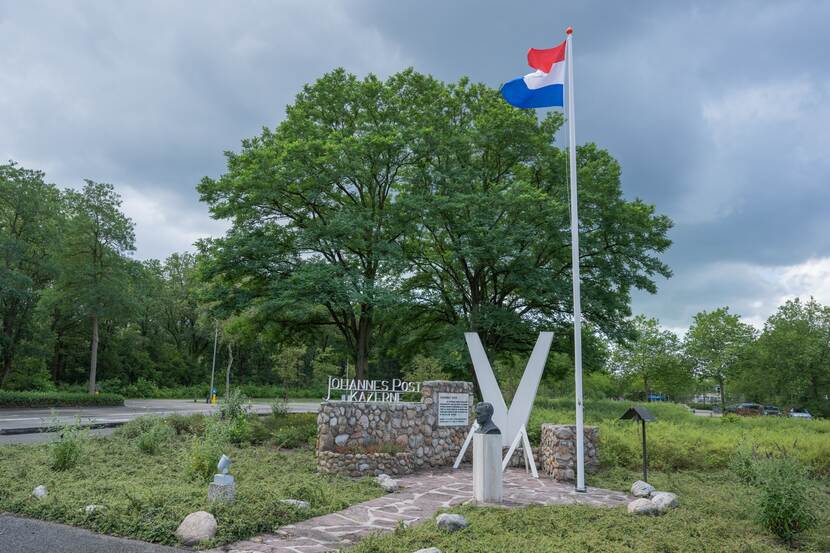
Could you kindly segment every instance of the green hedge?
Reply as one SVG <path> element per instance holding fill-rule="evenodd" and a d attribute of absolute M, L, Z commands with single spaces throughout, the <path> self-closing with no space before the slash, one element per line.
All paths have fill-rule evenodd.
<path fill-rule="evenodd" d="M 121 395 L 110 393 L 103 393 L 96 395 L 72 392 L 43 392 L 21 391 L 6 391 L 0 390 L 0 407 L 4 408 L 15 407 L 38 407 L 42 408 L 61 407 L 104 406 L 120 406 L 124 405 L 124 399 Z"/>

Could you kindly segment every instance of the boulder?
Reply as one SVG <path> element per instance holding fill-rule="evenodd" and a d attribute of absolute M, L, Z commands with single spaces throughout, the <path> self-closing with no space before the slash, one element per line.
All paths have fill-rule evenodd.
<path fill-rule="evenodd" d="M 659 514 L 658 506 L 649 499 L 645 498 L 640 498 L 629 503 L 627 509 L 629 514 L 646 515 L 655 515 Z"/>
<path fill-rule="evenodd" d="M 199 511 L 190 514 L 183 520 L 175 532 L 176 536 L 182 544 L 191 546 L 199 543 L 199 542 L 213 538 L 217 530 L 217 522 L 213 515 L 204 511 Z"/>
<path fill-rule="evenodd" d="M 379 484 L 387 493 L 393 493 L 399 490 L 399 482 L 396 480 L 391 478 L 387 478 L 380 481 Z"/>
<path fill-rule="evenodd" d="M 670 492 L 654 492 L 650 500 L 657 506 L 658 510 L 662 513 L 679 506 L 677 495 Z"/>
<path fill-rule="evenodd" d="M 32 494 L 35 498 L 40 499 L 45 498 L 48 494 L 47 488 L 43 485 L 39 485 L 33 489 Z"/>
<path fill-rule="evenodd" d="M 653 486 L 641 480 L 638 480 L 632 484 L 631 489 L 631 494 L 636 497 L 645 498 L 649 497 L 655 490 Z"/>
<path fill-rule="evenodd" d="M 454 532 L 468 527 L 469 523 L 464 516 L 458 514 L 442 513 L 437 516 L 436 521 L 436 525 L 441 529 L 450 532 Z"/>
<path fill-rule="evenodd" d="M 277 502 L 294 507 L 298 509 L 305 510 L 310 508 L 310 504 L 306 501 L 294 499 L 282 499 Z"/>

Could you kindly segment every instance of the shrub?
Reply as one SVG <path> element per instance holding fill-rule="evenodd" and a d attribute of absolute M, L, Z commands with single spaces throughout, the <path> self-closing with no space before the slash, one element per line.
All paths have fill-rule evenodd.
<path fill-rule="evenodd" d="M 287 426 L 278 429 L 274 434 L 274 441 L 277 447 L 290 449 L 300 447 L 308 444 L 310 439 L 316 436 L 317 427 L 301 426 Z"/>
<path fill-rule="evenodd" d="M 95 395 L 79 392 L 45 392 L 0 390 L 0 407 L 72 407 L 95 406 L 120 406 L 124 404 L 124 398 L 118 394 L 103 393 Z"/>
<path fill-rule="evenodd" d="M 817 521 L 812 486 L 806 466 L 791 457 L 782 456 L 763 459 L 754 463 L 755 480 L 760 492 L 758 500 L 758 518 L 762 525 L 791 546 L 798 534 L 814 526 Z"/>
<path fill-rule="evenodd" d="M 755 483 L 757 476 L 757 472 L 756 465 L 758 461 L 758 455 L 755 449 L 744 443 L 739 446 L 734 455 L 729 467 L 732 472 L 736 474 L 740 480 L 747 484 L 751 484 Z"/>
<path fill-rule="evenodd" d="M 247 397 L 239 388 L 235 388 L 223 399 L 220 405 L 219 413 L 220 419 L 231 420 L 235 420 L 246 416 L 250 409 L 250 405 Z"/>
<path fill-rule="evenodd" d="M 51 444 L 50 449 L 51 468 L 56 471 L 64 471 L 72 468 L 76 466 L 81 457 L 85 441 L 87 437 L 87 432 L 80 425 L 80 421 L 76 420 L 75 424 L 59 426 L 59 436 L 57 440 Z"/>
<path fill-rule="evenodd" d="M 209 480 L 216 470 L 216 466 L 221 456 L 227 449 L 231 443 L 232 433 L 229 421 L 213 416 L 206 418 L 205 431 L 203 436 L 193 436 L 189 450 L 185 472 L 187 477 L 194 480 Z"/>
<path fill-rule="evenodd" d="M 204 433 L 205 429 L 205 416 L 199 413 L 190 415 L 174 414 L 167 417 L 168 424 L 172 427 L 177 435 L 189 434 L 196 435 L 200 435 Z"/>
<path fill-rule="evenodd" d="M 243 416 L 228 421 L 228 433 L 230 442 L 237 445 L 252 442 L 252 426 L 248 418 Z"/>
<path fill-rule="evenodd" d="M 164 420 L 154 418 L 153 423 L 150 427 L 139 435 L 136 444 L 143 453 L 149 454 L 153 454 L 157 453 L 162 444 L 168 443 L 172 439 L 175 434 L 175 430 Z"/>

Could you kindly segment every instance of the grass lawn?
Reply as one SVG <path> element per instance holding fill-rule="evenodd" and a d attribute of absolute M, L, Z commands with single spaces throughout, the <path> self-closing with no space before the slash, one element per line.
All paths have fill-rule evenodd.
<path fill-rule="evenodd" d="M 207 502 L 207 482 L 189 479 L 184 472 L 190 457 L 190 435 L 173 435 L 155 454 L 143 453 L 136 444 L 138 440 L 118 437 L 85 440 L 79 463 L 69 470 L 57 471 L 50 468 L 50 445 L 20 445 L 0 447 L 0 512 L 4 511 L 83 527 L 98 532 L 165 544 L 176 544 L 174 532 L 181 520 L 190 512 L 204 510 L 213 513 L 218 522 L 218 531 L 214 541 L 203 545 L 214 546 L 246 538 L 307 518 L 343 509 L 351 504 L 371 499 L 384 492 L 369 479 L 355 480 L 317 474 L 313 454 L 309 449 L 282 450 L 270 444 L 229 447 L 226 452 L 233 460 L 231 471 L 237 478 L 237 500 L 231 504 L 212 504 Z M 301 512 L 277 501 L 284 498 L 303 499 L 311 504 L 310 510 Z M 45 499 L 37 500 L 30 495 L 36 485 L 45 485 L 49 493 Z M 84 514 L 84 507 L 90 504 L 103 505 L 102 509 L 90 515 Z"/>
<path fill-rule="evenodd" d="M 677 492 L 682 506 L 661 517 L 629 516 L 624 508 L 597 508 L 585 506 L 557 506 L 516 509 L 462 507 L 451 510 L 467 517 L 471 527 L 452 534 L 439 530 L 432 521 L 414 528 L 399 529 L 390 535 L 370 537 L 349 553 L 410 553 L 421 548 L 437 547 L 445 553 L 548 553 L 552 552 L 573 553 L 589 552 L 601 553 L 781 553 L 792 551 L 767 532 L 753 518 L 754 491 L 727 471 L 703 472 L 650 473 L 650 479 L 658 488 Z M 801 537 L 801 551 L 830 552 L 830 498 L 825 480 L 821 494 L 821 521 L 818 527 Z M 591 476 L 588 484 L 613 489 L 626 489 L 638 476 L 637 472 L 615 469 Z"/>

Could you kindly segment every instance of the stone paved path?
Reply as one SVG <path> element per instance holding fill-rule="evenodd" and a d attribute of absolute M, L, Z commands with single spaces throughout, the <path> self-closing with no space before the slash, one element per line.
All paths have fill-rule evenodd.
<path fill-rule="evenodd" d="M 401 491 L 348 507 L 342 511 L 310 519 L 280 528 L 273 534 L 265 534 L 250 540 L 227 545 L 212 552 L 249 553 L 323 553 L 347 548 L 369 534 L 376 532 L 391 531 L 400 524 L 411 525 L 430 519 L 440 509 L 458 505 L 472 499 L 472 475 L 469 467 L 457 470 L 445 469 L 421 472 L 400 478 Z M 615 506 L 627 504 L 632 498 L 623 493 L 590 487 L 587 493 L 576 493 L 572 484 L 561 484 L 543 476 L 536 480 L 522 469 L 508 469 L 505 474 L 504 487 L 505 505 L 517 507 L 532 505 L 574 504 L 578 503 L 596 506 Z"/>

